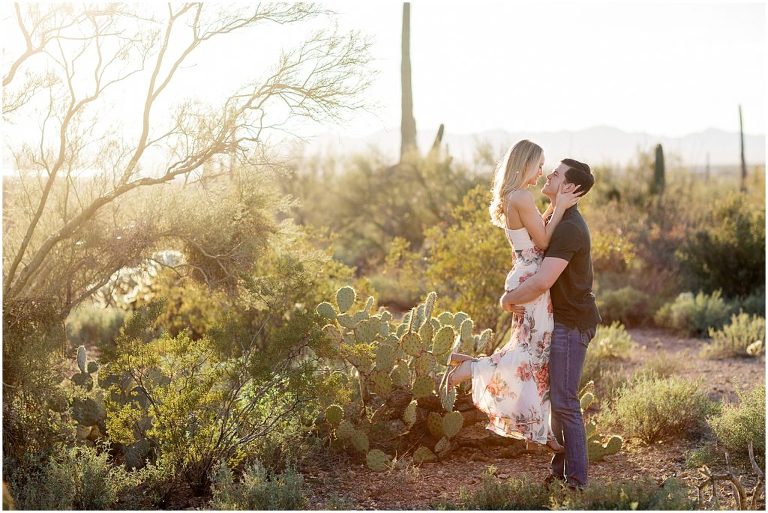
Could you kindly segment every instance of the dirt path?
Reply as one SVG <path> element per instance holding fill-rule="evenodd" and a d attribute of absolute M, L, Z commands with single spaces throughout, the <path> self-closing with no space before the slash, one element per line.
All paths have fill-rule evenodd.
<path fill-rule="evenodd" d="M 512 458 L 501 457 L 504 448 L 495 447 L 484 449 L 466 448 L 450 455 L 446 461 L 378 474 L 369 470 L 366 465 L 353 462 L 345 455 L 339 455 L 309 464 L 303 469 L 310 497 L 309 509 L 387 509 L 433 509 L 433 504 L 440 499 L 458 500 L 461 488 L 471 492 L 479 487 L 482 476 L 490 465 L 495 465 L 498 478 L 529 476 L 535 479 L 544 479 L 548 473 L 549 456 L 542 452 L 531 452 Z M 737 399 L 736 392 L 751 389 L 754 385 L 765 382 L 765 357 L 750 359 L 704 360 L 697 355 L 704 341 L 696 339 L 678 338 L 660 330 L 629 330 L 637 345 L 626 368 L 628 372 L 661 353 L 680 362 L 679 375 L 701 380 L 711 396 L 729 402 Z M 699 478 L 697 471 L 687 469 L 685 463 L 688 453 L 698 446 L 696 441 L 679 440 L 649 445 L 633 440 L 627 440 L 622 452 L 590 466 L 590 476 L 594 479 L 629 479 L 651 475 L 660 482 L 669 477 L 679 477 L 692 486 Z M 731 491 L 722 486 L 721 497 L 731 497 Z M 744 484 L 754 486 L 754 479 L 749 475 Z M 483 429 L 480 423 L 466 429 Z"/>

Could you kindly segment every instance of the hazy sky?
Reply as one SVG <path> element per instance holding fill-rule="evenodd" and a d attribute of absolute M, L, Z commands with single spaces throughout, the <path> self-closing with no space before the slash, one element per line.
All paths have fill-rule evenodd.
<path fill-rule="evenodd" d="M 414 1 L 411 8 L 411 36 L 415 113 L 418 128 L 433 130 L 442 122 L 453 132 L 472 132 L 496 128 L 518 131 L 577 129 L 597 125 L 611 125 L 629 131 L 640 131 L 673 136 L 713 127 L 738 131 L 737 103 L 743 104 L 746 132 L 765 133 L 766 88 L 766 10 L 764 3 L 584 2 L 440 2 Z M 381 74 L 370 95 L 383 103 L 378 118 L 361 119 L 347 128 L 351 131 L 364 132 L 374 127 L 400 126 L 400 44 L 401 4 L 395 2 L 333 3 L 343 22 L 360 28 L 375 37 L 374 51 Z"/>
<path fill-rule="evenodd" d="M 712 127 L 738 131 L 737 104 L 743 105 L 747 133 L 765 133 L 766 97 L 766 7 L 764 2 L 601 2 L 439 1 L 413 0 L 411 11 L 411 49 L 416 127 L 431 132 L 442 122 L 451 133 L 469 133 L 499 128 L 514 131 L 545 131 L 574 130 L 599 125 L 674 137 Z M 400 121 L 400 48 L 402 3 L 394 1 L 336 2 L 323 3 L 337 12 L 340 29 L 358 29 L 372 38 L 373 68 L 379 72 L 365 99 L 374 107 L 373 113 L 359 112 L 341 126 L 307 126 L 303 133 L 339 132 L 349 136 L 363 136 L 382 129 L 398 129 Z M 196 53 L 165 95 L 169 104 L 192 93 L 205 102 L 229 92 L 272 65 L 279 50 L 307 35 L 309 25 L 260 27 L 246 34 L 234 35 Z M 126 85 L 124 90 L 114 90 L 117 117 L 121 105 L 126 105 L 125 116 L 135 118 L 135 102 L 128 101 L 133 94 L 140 100 L 145 86 Z M 14 55 L 20 42 L 11 11 L 6 4 L 3 27 L 11 35 L 2 39 L 7 58 Z"/>

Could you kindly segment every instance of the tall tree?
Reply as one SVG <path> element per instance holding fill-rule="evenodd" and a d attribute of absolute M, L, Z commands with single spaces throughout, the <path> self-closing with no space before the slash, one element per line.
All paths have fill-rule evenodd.
<path fill-rule="evenodd" d="M 738 107 L 739 115 L 740 139 L 740 147 L 741 169 L 741 182 L 740 188 L 741 192 L 746 192 L 746 186 L 747 170 L 745 158 L 744 140 L 743 123 L 742 108 L 740 103 Z"/>
<path fill-rule="evenodd" d="M 410 47 L 410 3 L 406 1 L 403 5 L 402 36 L 401 48 L 402 52 L 401 59 L 401 84 L 402 88 L 401 107 L 401 160 L 404 155 L 411 151 L 417 151 L 416 130 L 416 125 L 413 110 L 413 100 L 411 74 Z"/>
<path fill-rule="evenodd" d="M 364 71 L 370 44 L 356 33 L 315 32 L 293 50 L 285 50 L 268 72 L 256 71 L 252 81 L 232 90 L 226 98 L 210 105 L 171 93 L 193 66 L 190 56 L 235 32 L 242 32 L 271 23 L 295 25 L 328 14 L 314 4 L 276 3 L 221 7 L 202 3 L 157 5 L 151 4 L 111 4 L 100 7 L 65 5 L 15 4 L 15 17 L 6 21 L 14 24 L 20 47 L 3 74 L 3 114 L 8 127 L 18 126 L 6 141 L 16 176 L 5 175 L 3 261 L 4 301 L 28 298 L 54 298 L 63 315 L 104 285 L 116 271 L 151 255 L 157 244 L 180 243 L 192 248 L 225 272 L 232 252 L 242 251 L 242 238 L 235 236 L 206 247 L 190 233 L 157 224 L 155 217 L 137 212 L 147 188 L 160 193 L 172 184 L 200 187 L 206 178 L 203 167 L 229 169 L 217 164 L 235 157 L 240 167 L 252 172 L 272 165 L 269 137 L 288 119 L 299 117 L 315 120 L 339 118 L 345 109 L 360 107 L 359 94 L 369 81 Z M 239 62 L 247 61 L 249 48 L 232 47 L 231 53 L 243 52 Z M 116 94 L 116 89 L 141 91 L 140 95 Z M 113 105 L 118 101 L 127 119 L 121 119 Z"/>

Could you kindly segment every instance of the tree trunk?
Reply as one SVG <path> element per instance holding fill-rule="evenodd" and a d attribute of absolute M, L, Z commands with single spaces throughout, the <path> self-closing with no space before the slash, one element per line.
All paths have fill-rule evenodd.
<path fill-rule="evenodd" d="M 403 5 L 402 38 L 401 84 L 402 86 L 402 107 L 401 130 L 401 150 L 400 154 L 401 158 L 410 151 L 417 151 L 415 119 L 413 113 L 413 99 L 411 77 L 410 48 L 410 3 L 406 1 Z"/>

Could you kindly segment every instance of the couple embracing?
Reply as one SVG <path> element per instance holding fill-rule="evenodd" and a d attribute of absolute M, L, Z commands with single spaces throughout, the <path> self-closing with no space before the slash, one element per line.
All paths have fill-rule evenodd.
<path fill-rule="evenodd" d="M 593 275 L 588 228 L 577 208 L 578 199 L 589 191 L 595 181 L 588 164 L 565 158 L 549 173 L 541 192 L 551 200 L 544 214 L 539 212 L 529 187 L 535 185 L 542 174 L 545 160 L 542 147 L 523 139 L 510 148 L 496 169 L 490 211 L 492 223 L 503 229 L 515 253 L 515 263 L 505 280 L 505 292 L 500 299 L 501 309 L 514 313 L 510 340 L 492 355 L 479 358 L 452 352 L 449 362 L 450 370 L 445 379 L 448 389 L 471 379 L 473 403 L 490 418 L 487 428 L 500 435 L 542 444 L 554 452 L 547 482 L 560 478 L 567 486 L 580 488 L 587 485 L 587 460 L 586 437 L 578 396 L 579 384 L 587 348 L 601 319 L 592 292 Z"/>

